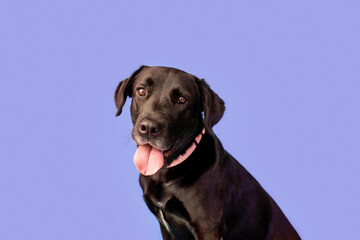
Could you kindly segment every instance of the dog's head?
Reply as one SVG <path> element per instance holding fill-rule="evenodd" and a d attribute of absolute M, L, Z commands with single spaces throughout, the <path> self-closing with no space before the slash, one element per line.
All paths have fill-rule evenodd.
<path fill-rule="evenodd" d="M 212 91 L 207 83 L 203 79 L 199 79 L 192 75 L 177 69 L 164 67 L 154 67 L 142 66 L 128 78 L 120 82 L 115 91 L 115 102 L 117 109 L 116 116 L 120 115 L 127 97 L 132 97 L 131 108 L 131 116 L 134 127 L 132 131 L 132 137 L 138 146 L 148 146 L 157 150 L 157 155 L 160 152 L 164 155 L 167 166 L 178 156 L 183 153 L 201 131 L 204 127 L 208 133 L 212 134 L 212 128 L 221 118 L 225 109 L 223 100 L 218 95 Z M 204 119 L 201 117 L 204 112 Z"/>

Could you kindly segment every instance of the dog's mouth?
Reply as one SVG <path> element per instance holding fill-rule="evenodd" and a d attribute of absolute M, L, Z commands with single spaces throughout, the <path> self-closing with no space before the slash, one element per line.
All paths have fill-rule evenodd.
<path fill-rule="evenodd" d="M 171 154 L 175 148 L 176 144 L 173 145 L 173 146 L 166 150 L 161 150 L 155 147 L 148 143 L 143 145 L 138 145 L 134 157 L 134 162 L 138 171 L 142 174 L 146 176 L 149 176 L 155 174 L 164 164 L 164 158 L 166 158 L 171 155 Z"/>
<path fill-rule="evenodd" d="M 205 132 L 204 128 L 202 132 L 196 138 L 191 141 L 184 141 L 184 139 L 177 139 L 171 147 L 166 150 L 159 149 L 152 144 L 148 143 L 142 145 L 138 145 L 136 151 L 134 155 L 134 162 L 138 171 L 143 175 L 148 176 L 153 175 L 159 171 L 164 165 L 166 159 L 167 167 L 171 167 L 176 165 L 180 163 L 186 159 L 196 147 L 196 143 L 200 143 L 201 137 Z M 189 142 L 189 144 L 185 145 L 180 144 L 180 142 Z"/>
<path fill-rule="evenodd" d="M 175 143 L 172 147 L 167 150 L 163 151 L 164 156 L 167 157 L 171 155 L 175 147 Z"/>
<path fill-rule="evenodd" d="M 146 145 L 140 145 L 138 146 L 134 156 L 134 162 L 136 166 L 136 167 L 140 173 L 146 176 L 149 176 L 155 174 L 164 164 L 164 155 L 162 151 L 156 148 L 155 148 L 148 144 L 144 144 Z"/>

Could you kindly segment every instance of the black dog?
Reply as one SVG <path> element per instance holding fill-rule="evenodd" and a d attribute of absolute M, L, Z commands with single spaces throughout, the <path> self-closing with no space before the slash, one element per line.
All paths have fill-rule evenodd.
<path fill-rule="evenodd" d="M 136 166 L 140 173 L 140 184 L 143 190 L 145 202 L 160 223 L 163 239 L 203 239 L 207 240 L 218 239 L 301 239 L 278 206 L 253 177 L 228 153 L 224 150 L 220 142 L 212 131 L 212 127 L 221 119 L 225 109 L 223 100 L 213 92 L 205 81 L 175 68 L 142 66 L 128 78 L 119 83 L 115 93 L 115 102 L 118 110 L 116 116 L 120 115 L 127 97 L 132 97 L 131 110 L 132 121 L 134 126 L 132 136 L 138 146 L 134 159 Z"/>

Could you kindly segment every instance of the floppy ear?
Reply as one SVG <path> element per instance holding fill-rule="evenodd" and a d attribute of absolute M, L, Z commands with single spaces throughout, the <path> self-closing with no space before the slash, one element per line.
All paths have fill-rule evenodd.
<path fill-rule="evenodd" d="M 210 133 L 212 133 L 212 128 L 222 117 L 224 113 L 225 109 L 224 101 L 215 93 L 205 81 L 204 79 L 200 79 L 196 78 L 196 80 L 200 93 L 202 104 L 202 110 L 204 113 L 204 121 L 205 129 Z"/>
<path fill-rule="evenodd" d="M 117 106 L 117 111 L 116 116 L 118 116 L 121 114 L 123 106 L 125 103 L 127 96 L 129 96 L 130 98 L 131 91 L 129 95 L 128 87 L 129 89 L 128 85 L 130 78 L 126 78 L 126 79 L 120 82 L 117 87 L 115 91 L 115 97 L 114 95 L 115 102 L 116 108 Z"/>
<path fill-rule="evenodd" d="M 132 97 L 132 84 L 134 77 L 146 66 L 142 66 L 137 70 L 128 78 L 127 78 L 119 83 L 115 91 L 115 97 L 114 95 L 115 104 L 117 108 L 117 111 L 116 116 L 119 116 L 121 113 L 127 97 Z"/>

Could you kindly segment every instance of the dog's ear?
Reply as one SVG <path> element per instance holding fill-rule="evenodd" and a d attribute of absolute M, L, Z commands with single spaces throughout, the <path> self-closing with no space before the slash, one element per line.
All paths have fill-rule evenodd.
<path fill-rule="evenodd" d="M 130 78 L 126 78 L 126 79 L 120 82 L 117 87 L 115 91 L 115 97 L 114 95 L 115 104 L 117 108 L 116 116 L 118 116 L 121 114 L 124 103 L 125 105 L 126 99 L 126 98 L 131 96 L 131 90 L 129 91 L 131 88 L 129 82 Z"/>
<path fill-rule="evenodd" d="M 116 116 L 119 116 L 121 113 L 127 97 L 132 97 L 132 84 L 135 77 L 145 66 L 142 66 L 137 70 L 128 78 L 127 78 L 119 83 L 115 91 L 114 100 L 115 100 L 115 104 L 117 108 Z"/>
<path fill-rule="evenodd" d="M 210 133 L 212 133 L 212 128 L 222 117 L 224 113 L 225 109 L 224 101 L 215 93 L 205 81 L 206 80 L 202 79 L 195 78 L 197 84 L 200 92 L 201 102 L 202 100 L 202 110 L 204 113 L 204 121 L 205 129 Z"/>

